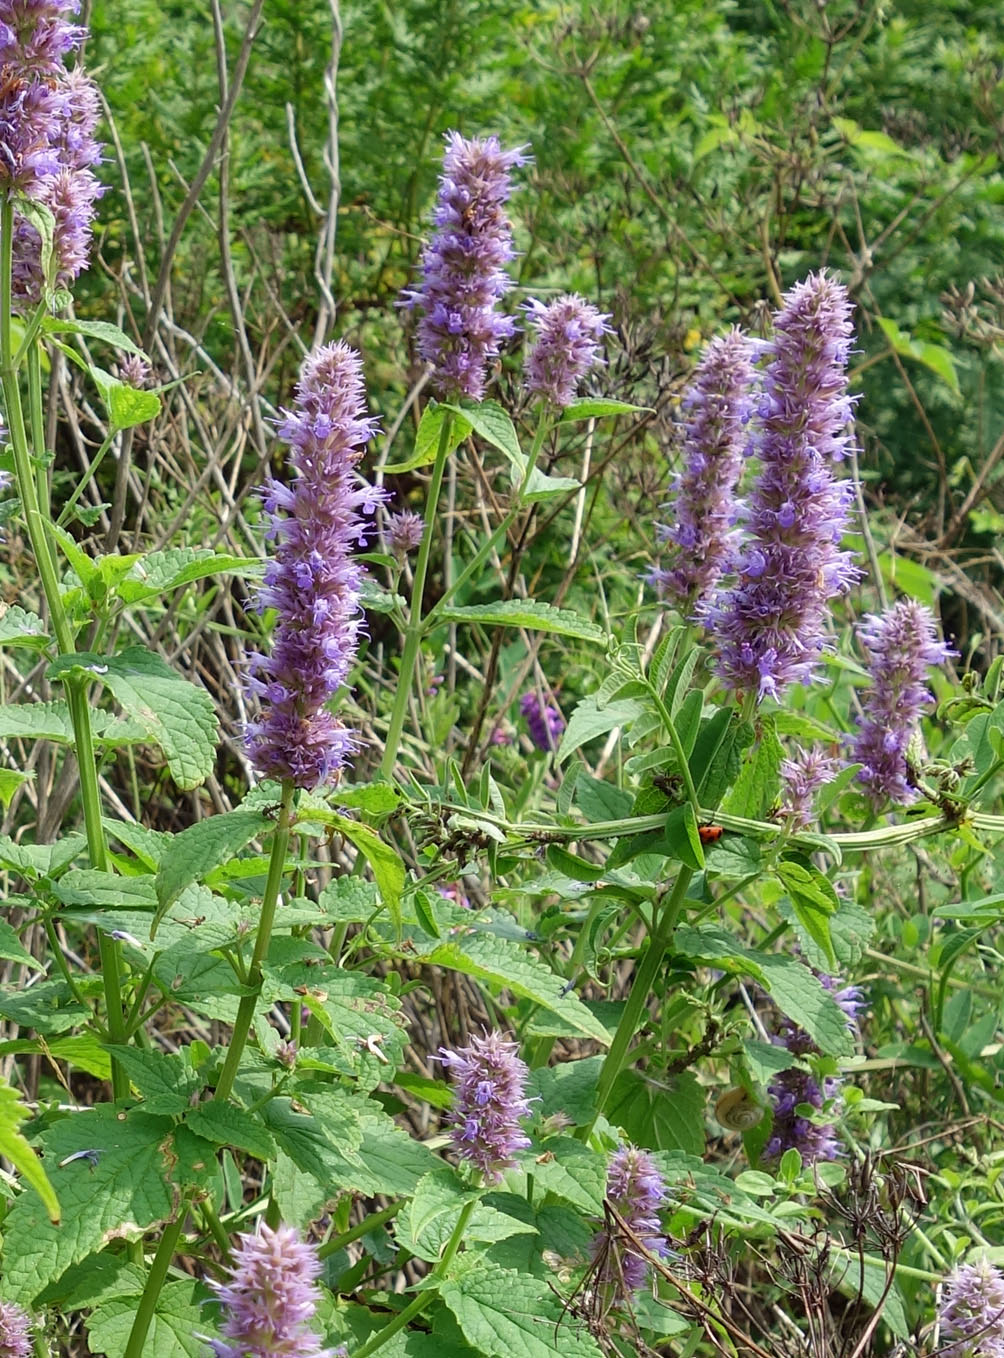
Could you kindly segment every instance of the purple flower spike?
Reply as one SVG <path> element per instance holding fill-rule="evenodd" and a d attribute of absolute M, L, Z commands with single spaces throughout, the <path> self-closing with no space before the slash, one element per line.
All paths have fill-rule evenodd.
<path fill-rule="evenodd" d="M 525 1096 L 525 1085 L 530 1071 L 518 1055 L 518 1045 L 495 1030 L 482 1036 L 473 1035 L 469 1044 L 454 1051 L 440 1047 L 440 1058 L 449 1067 L 455 1090 L 455 1103 L 451 1116 L 451 1138 L 456 1154 L 479 1169 L 487 1181 L 499 1182 L 502 1171 L 515 1165 L 515 1153 L 531 1144 L 520 1126 L 520 1121 L 531 1113 L 529 1103 Z"/>
<path fill-rule="evenodd" d="M 554 704 L 543 702 L 535 691 L 529 691 L 523 695 L 520 701 L 520 711 L 526 722 L 531 739 L 536 748 L 544 752 L 552 751 L 557 749 L 559 739 L 565 728 L 565 721 L 559 709 Z"/>
<path fill-rule="evenodd" d="M 841 1147 L 834 1125 L 816 1123 L 796 1111 L 800 1105 L 808 1105 L 817 1110 L 822 1109 L 825 1101 L 837 1097 L 841 1081 L 831 1077 L 821 1083 L 810 1072 L 799 1068 L 791 1068 L 777 1074 L 768 1084 L 767 1091 L 773 1110 L 773 1128 L 763 1153 L 765 1160 L 779 1160 L 788 1149 L 798 1149 L 804 1165 L 839 1158 Z"/>
<path fill-rule="evenodd" d="M 779 770 L 783 782 L 782 797 L 782 809 L 789 818 L 792 829 L 797 831 L 809 825 L 814 817 L 814 800 L 816 792 L 832 780 L 839 766 L 839 760 L 816 748 L 806 749 L 796 746 L 790 757 L 781 760 Z"/>
<path fill-rule="evenodd" d="M 682 403 L 685 416 L 683 448 L 684 470 L 675 478 L 675 524 L 659 527 L 660 538 L 671 546 L 668 562 L 650 571 L 648 578 L 660 595 L 689 617 L 696 603 L 708 599 L 724 568 L 734 543 L 737 512 L 734 495 L 741 474 L 748 439 L 747 428 L 752 409 L 750 394 L 753 377 L 750 343 L 737 328 L 726 336 L 710 341 Z"/>
<path fill-rule="evenodd" d="M 730 565 L 738 579 L 699 613 L 718 645 L 717 671 L 730 688 L 778 698 L 787 684 L 811 680 L 825 644 L 824 627 L 831 599 L 847 590 L 860 574 L 839 542 L 846 527 L 853 485 L 834 478 L 832 467 L 848 450 L 852 402 L 846 391 L 846 363 L 851 343 L 850 303 L 842 285 L 820 272 L 790 290 L 775 320 L 775 339 L 765 348 L 770 357 L 757 414 L 760 427 L 753 444 L 761 465 L 746 519 L 750 537 Z"/>
<path fill-rule="evenodd" d="M 511 226 L 503 208 L 511 193 L 510 170 L 527 163 L 523 147 L 503 152 L 497 137 L 467 140 L 454 131 L 448 133 L 434 221 L 435 231 L 422 256 L 423 280 L 421 287 L 402 294 L 405 305 L 420 307 L 424 313 L 418 325 L 419 352 L 434 369 L 433 384 L 438 393 L 452 399 L 462 395 L 478 401 L 483 397 L 489 359 L 498 354 L 501 343 L 517 329 L 513 318 L 496 312 L 496 305 L 512 284 L 503 267 L 514 257 Z"/>
<path fill-rule="evenodd" d="M 33 1347 L 30 1335 L 30 1319 L 26 1312 L 15 1303 L 0 1301 L 0 1358 L 31 1358 Z"/>
<path fill-rule="evenodd" d="M 392 551 L 396 556 L 403 558 L 410 552 L 418 548 L 422 540 L 425 524 L 421 515 L 408 509 L 389 515 L 386 525 L 387 538 Z"/>
<path fill-rule="evenodd" d="M 224 1308 L 225 1318 L 221 1327 L 225 1340 L 209 1340 L 216 1358 L 329 1358 L 330 1350 L 322 1350 L 318 1336 L 308 1327 L 321 1298 L 316 1280 L 322 1270 L 314 1245 L 302 1241 L 294 1228 L 282 1224 L 275 1230 L 261 1222 L 256 1233 L 239 1235 L 229 1279 L 224 1283 L 211 1282 Z"/>
<path fill-rule="evenodd" d="M 852 759 L 863 766 L 856 777 L 877 810 L 887 801 L 904 805 L 916 800 L 918 794 L 908 778 L 907 749 L 923 712 L 935 702 L 925 682 L 928 666 L 940 665 L 957 653 L 937 639 L 937 626 L 931 610 L 911 599 L 902 599 L 881 615 L 866 615 L 858 631 L 868 655 L 873 685 L 861 696 L 865 717 L 852 746 Z"/>
<path fill-rule="evenodd" d="M 662 1176 L 649 1152 L 629 1146 L 622 1146 L 612 1154 L 608 1167 L 606 1197 L 647 1251 L 663 1259 L 669 1252 L 666 1240 L 661 1231 L 659 1212 L 669 1196 Z M 602 1261 L 600 1279 L 625 1295 L 620 1299 L 627 1300 L 644 1286 L 649 1272 L 649 1261 L 615 1229 L 612 1234 L 605 1226 L 593 1239 L 593 1257 Z"/>
<path fill-rule="evenodd" d="M 1004 1272 L 984 1258 L 977 1263 L 963 1264 L 956 1267 L 945 1281 L 940 1310 L 940 1319 L 946 1346 L 937 1351 L 946 1358 L 1004 1358 Z"/>
<path fill-rule="evenodd" d="M 356 352 L 340 341 L 317 350 L 304 361 L 292 412 L 287 412 L 278 434 L 290 443 L 294 481 L 290 487 L 271 480 L 262 492 L 277 550 L 267 567 L 258 605 L 277 609 L 278 621 L 271 656 L 252 655 L 248 687 L 267 704 L 262 718 L 247 728 L 248 755 L 262 774 L 308 790 L 335 777 L 358 741 L 324 706 L 346 680 L 355 657 L 361 625 L 359 597 L 363 571 L 352 555 L 352 548 L 365 542 L 367 529 L 361 516 L 372 513 L 387 495 L 365 484 L 354 488 L 354 470 L 374 424 L 366 415 L 361 364 Z"/>
<path fill-rule="evenodd" d="M 528 392 L 559 408 L 566 408 L 574 400 L 579 382 L 591 368 L 603 362 L 601 350 L 602 335 L 612 333 L 606 322 L 609 318 L 579 296 L 574 294 L 561 297 L 547 305 L 532 298 L 524 304 L 531 324 L 537 331 L 536 342 L 526 362 L 525 380 Z"/>

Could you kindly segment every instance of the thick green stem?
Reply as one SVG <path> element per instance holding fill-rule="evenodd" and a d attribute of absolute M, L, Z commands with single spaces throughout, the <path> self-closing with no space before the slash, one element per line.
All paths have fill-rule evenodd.
<path fill-rule="evenodd" d="M 447 411 L 444 415 L 440 437 L 426 501 L 424 530 L 415 567 L 411 600 L 398 681 L 380 771 L 387 779 L 393 775 L 412 688 L 415 666 L 424 629 L 422 609 L 425 586 L 443 478 L 450 446 L 450 436 L 453 420 L 452 414 Z"/>
<path fill-rule="evenodd" d="M 150 1269 L 122 1358 L 143 1358 L 148 1331 L 180 1237 L 186 1213 L 187 1203 L 183 1202 L 176 1220 L 166 1226 Z"/>
<path fill-rule="evenodd" d="M 354 1353 L 354 1358 L 365 1358 L 382 1347 L 423 1311 L 435 1294 L 435 1290 L 430 1288 L 421 1292 L 381 1330 Z M 471 1216 L 477 1204 L 477 1199 L 464 1205 L 444 1253 L 430 1276 L 436 1279 L 442 1278 L 456 1254 Z"/>
<path fill-rule="evenodd" d="M 248 977 L 246 993 L 241 998 L 231 1040 L 214 1096 L 219 1102 L 229 1098 L 253 1021 L 263 982 L 262 966 L 267 956 L 285 865 L 290 833 L 291 813 L 294 785 L 290 780 L 283 783 L 278 817 L 272 843 L 268 875 Z"/>
<path fill-rule="evenodd" d="M 597 1086 L 596 1113 L 592 1122 L 580 1134 L 585 1141 L 605 1108 L 614 1084 L 623 1067 L 628 1051 L 662 964 L 680 914 L 687 889 L 693 876 L 693 869 L 681 865 L 672 890 L 649 941 L 648 947 L 637 970 L 616 1032 L 601 1069 Z"/>

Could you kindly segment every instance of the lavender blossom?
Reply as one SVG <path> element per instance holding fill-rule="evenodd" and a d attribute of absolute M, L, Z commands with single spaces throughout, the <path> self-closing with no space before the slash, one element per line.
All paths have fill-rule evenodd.
<path fill-rule="evenodd" d="M 437 204 L 433 217 L 435 232 L 423 255 L 423 281 L 421 287 L 402 294 L 405 305 L 420 307 L 424 313 L 417 328 L 420 356 L 434 367 L 433 382 L 436 391 L 450 399 L 462 394 L 478 402 L 484 394 L 488 360 L 498 354 L 501 342 L 515 333 L 515 320 L 496 311 L 496 305 L 511 285 L 504 267 L 514 256 L 510 223 L 503 208 L 511 193 L 510 170 L 527 163 L 523 147 L 503 152 L 497 137 L 467 139 L 453 131 L 448 132 Z"/>
<path fill-rule="evenodd" d="M 666 1186 L 653 1158 L 647 1151 L 624 1145 L 613 1153 L 608 1166 L 606 1197 L 641 1244 L 651 1253 L 663 1259 L 668 1255 L 667 1241 L 662 1233 L 658 1214 L 668 1197 Z M 630 1295 L 638 1292 L 644 1285 L 651 1265 L 630 1240 L 626 1240 L 615 1224 L 607 1225 L 593 1238 L 593 1256 L 600 1264 L 598 1280 Z"/>
<path fill-rule="evenodd" d="M 832 1076 L 821 1082 L 809 1071 L 795 1067 L 778 1073 L 768 1084 L 767 1091 L 773 1110 L 773 1128 L 763 1152 L 765 1160 L 777 1160 L 789 1149 L 798 1149 L 804 1164 L 812 1164 L 822 1160 L 834 1160 L 841 1154 L 841 1147 L 834 1124 L 818 1124 L 797 1111 L 800 1105 L 810 1105 L 813 1109 L 821 1110 L 825 1102 L 837 1097 L 841 1081 Z"/>
<path fill-rule="evenodd" d="M 805 749 L 797 745 L 790 756 L 781 760 L 779 770 L 782 780 L 781 809 L 788 817 L 791 828 L 797 831 L 809 825 L 814 817 L 814 800 L 816 792 L 832 780 L 839 766 L 839 761 L 817 748 Z"/>
<path fill-rule="evenodd" d="M 928 666 L 940 665 L 956 652 L 937 639 L 937 627 L 931 610 L 912 599 L 901 599 L 882 615 L 866 615 L 859 628 L 859 635 L 868 654 L 873 685 L 861 696 L 865 717 L 852 746 L 852 760 L 863 765 L 857 776 L 876 810 L 888 801 L 904 805 L 916 800 L 917 792 L 911 783 L 906 753 L 923 711 L 933 705 L 934 699 L 925 682 Z"/>
<path fill-rule="evenodd" d="M 835 479 L 831 466 L 848 451 L 852 402 L 846 392 L 846 364 L 851 342 L 850 304 L 843 286 L 821 272 L 790 289 L 776 318 L 762 398 L 757 411 L 760 427 L 754 446 L 761 462 L 747 517 L 750 537 L 730 565 L 738 579 L 700 612 L 719 649 L 717 670 L 728 687 L 777 699 L 787 684 L 811 680 L 825 644 L 824 627 L 831 599 L 847 590 L 860 573 L 838 544 L 846 527 L 853 485 Z"/>
<path fill-rule="evenodd" d="M 685 415 L 683 447 L 684 470 L 674 479 L 675 524 L 657 527 L 661 541 L 671 545 L 667 563 L 652 569 L 647 578 L 660 595 L 689 617 L 695 604 L 708 598 L 725 567 L 734 542 L 737 511 L 734 496 L 741 473 L 747 441 L 746 427 L 753 407 L 749 394 L 753 379 L 750 344 L 741 331 L 734 329 L 726 336 L 710 341 L 682 404 Z"/>
<path fill-rule="evenodd" d="M 565 721 L 560 711 L 555 705 L 543 701 L 535 691 L 527 691 L 520 700 L 520 711 L 526 722 L 531 740 L 537 749 L 546 752 L 556 750 L 559 739 L 565 728 Z"/>
<path fill-rule="evenodd" d="M 223 1304 L 225 1316 L 221 1329 L 225 1339 L 209 1341 L 216 1358 L 329 1358 L 330 1350 L 321 1350 L 319 1337 L 308 1327 L 321 1298 L 316 1282 L 322 1268 L 314 1245 L 302 1241 L 294 1228 L 282 1224 L 275 1230 L 260 1222 L 257 1232 L 240 1235 L 228 1281 L 211 1283 Z"/>
<path fill-rule="evenodd" d="M 31 1323 L 28 1314 L 16 1303 L 0 1301 L 0 1358 L 29 1358 L 33 1351 L 30 1330 Z"/>
<path fill-rule="evenodd" d="M 609 318 L 579 296 L 571 293 L 546 305 L 533 298 L 524 304 L 531 323 L 537 332 L 536 341 L 527 359 L 525 373 L 527 391 L 558 408 L 566 408 L 574 400 L 579 382 L 591 368 L 603 362 L 601 350 L 602 335 L 612 333 L 606 322 Z"/>
<path fill-rule="evenodd" d="M 421 515 L 408 509 L 389 515 L 386 525 L 386 531 L 389 544 L 393 553 L 402 559 L 411 551 L 417 549 L 422 540 L 425 524 Z"/>
<path fill-rule="evenodd" d="M 361 622 L 359 598 L 363 570 L 350 554 L 354 545 L 364 543 L 367 531 L 359 515 L 372 513 L 386 493 L 366 484 L 353 489 L 354 470 L 374 424 L 366 415 L 360 358 L 349 346 L 337 341 L 314 352 L 304 361 L 292 412 L 287 412 L 278 434 L 290 443 L 294 481 L 289 488 L 271 479 L 264 489 L 264 503 L 271 522 L 268 535 L 277 539 L 276 554 L 267 567 L 258 604 L 277 609 L 278 621 L 271 656 L 252 655 L 249 689 L 268 703 L 262 718 L 247 728 L 247 750 L 256 768 L 263 774 L 309 790 L 334 777 L 359 742 L 324 706 L 346 679 L 355 658 Z"/>
<path fill-rule="evenodd" d="M 142 390 L 149 382 L 152 370 L 150 364 L 143 355 L 130 353 L 123 356 L 119 361 L 117 366 L 118 376 L 121 381 L 134 388 Z"/>
<path fill-rule="evenodd" d="M 946 1345 L 938 1351 L 946 1358 L 1004 1358 L 1004 1272 L 984 1258 L 977 1263 L 964 1264 L 956 1267 L 945 1282 L 939 1316 Z"/>
<path fill-rule="evenodd" d="M 481 1036 L 473 1035 L 468 1046 L 452 1050 L 440 1048 L 440 1058 L 449 1067 L 455 1090 L 455 1104 L 451 1116 L 451 1134 L 453 1147 L 458 1156 L 474 1165 L 488 1181 L 499 1182 L 501 1171 L 514 1165 L 516 1152 L 531 1145 L 519 1122 L 531 1112 L 524 1093 L 529 1070 L 518 1054 L 518 1045 L 495 1030 Z"/>

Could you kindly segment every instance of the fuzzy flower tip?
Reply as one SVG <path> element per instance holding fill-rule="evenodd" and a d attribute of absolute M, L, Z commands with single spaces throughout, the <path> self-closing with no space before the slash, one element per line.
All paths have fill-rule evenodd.
<path fill-rule="evenodd" d="M 520 711 L 527 725 L 531 740 L 537 749 L 546 752 L 557 749 L 558 741 L 565 728 L 565 721 L 560 711 L 555 705 L 543 701 L 534 690 L 523 695 L 520 701 Z"/>
<path fill-rule="evenodd" d="M 940 1318 L 945 1346 L 938 1351 L 947 1358 L 1004 1358 L 1004 1272 L 984 1259 L 979 1262 L 957 1266 L 945 1281 L 940 1312 Z"/>
<path fill-rule="evenodd" d="M 929 666 L 940 665 L 957 653 L 937 639 L 937 627 L 930 609 L 911 599 L 902 599 L 881 615 L 866 615 L 858 631 L 868 656 L 873 685 L 862 694 L 864 719 L 852 746 L 852 760 L 863 765 L 857 777 L 876 809 L 888 801 L 905 805 L 915 800 L 918 794 L 910 782 L 906 753 L 922 714 L 935 701 L 925 682 Z"/>
<path fill-rule="evenodd" d="M 10 1302 L 0 1302 L 0 1358 L 29 1358 L 33 1351 L 33 1347 L 30 1335 L 30 1319 L 26 1312 L 17 1304 Z"/>
<path fill-rule="evenodd" d="M 434 220 L 435 230 L 422 258 L 423 281 L 420 287 L 403 293 L 404 305 L 419 307 L 423 313 L 417 330 L 420 356 L 432 366 L 434 389 L 448 398 L 460 395 L 479 401 L 484 393 L 488 362 L 516 329 L 513 318 L 497 312 L 496 305 L 511 285 L 505 266 L 514 256 L 511 226 L 504 209 L 511 192 L 511 169 L 528 163 L 523 148 L 504 151 L 496 137 L 466 139 L 456 132 L 448 132 Z"/>
<path fill-rule="evenodd" d="M 64 59 L 80 42 L 86 30 L 69 22 L 66 16 L 80 9 L 74 0 L 0 0 L 0 196 L 15 198 L 13 241 L 13 299 L 21 310 L 40 301 L 47 283 L 64 288 L 88 265 L 95 202 L 104 189 L 91 168 L 101 159 L 101 148 L 93 136 L 101 109 L 97 88 L 81 69 L 65 70 Z M 43 275 L 40 232 L 24 202 L 25 198 L 42 209 L 52 223 L 52 273 L 47 280 Z"/>
<path fill-rule="evenodd" d="M 388 542 L 393 553 L 400 558 L 404 558 L 408 553 L 418 548 L 423 538 L 425 523 L 421 515 L 409 510 L 404 510 L 388 516 L 386 527 Z"/>
<path fill-rule="evenodd" d="M 753 441 L 760 467 L 745 519 L 749 536 L 730 564 L 736 581 L 698 613 L 713 636 L 719 651 L 717 670 L 728 687 L 777 699 L 787 684 L 811 680 L 825 644 L 825 624 L 831 600 L 847 590 L 860 574 L 848 554 L 838 547 L 848 519 L 853 483 L 835 478 L 832 466 L 847 453 L 853 402 L 846 392 L 846 365 L 851 343 L 851 307 L 844 287 L 823 273 L 811 275 L 787 294 L 775 321 L 775 338 L 766 348 L 769 358 Z"/>
<path fill-rule="evenodd" d="M 324 706 L 346 679 L 355 657 L 362 622 L 359 603 L 362 569 L 352 555 L 353 548 L 365 542 L 367 529 L 362 516 L 373 513 L 386 493 L 365 484 L 356 487 L 354 471 L 374 425 L 365 413 L 362 371 L 358 354 L 340 341 L 315 351 L 304 361 L 292 412 L 286 412 L 278 434 L 290 444 L 294 479 L 289 487 L 271 479 L 263 489 L 264 501 L 270 520 L 268 535 L 276 540 L 276 553 L 268 563 L 258 603 L 277 610 L 278 618 L 271 655 L 252 655 L 248 688 L 266 704 L 261 719 L 247 727 L 247 747 L 252 762 L 262 774 L 308 790 L 335 777 L 358 741 Z"/>
<path fill-rule="evenodd" d="M 664 1180 L 649 1152 L 628 1146 L 622 1146 L 612 1154 L 608 1167 L 606 1196 L 632 1233 L 649 1252 L 663 1259 L 668 1255 L 667 1241 L 661 1232 L 659 1213 L 668 1196 Z M 602 1229 L 593 1239 L 593 1255 L 600 1263 L 600 1280 L 628 1296 L 638 1292 L 644 1285 L 649 1271 L 649 1262 L 616 1226 Z"/>
<path fill-rule="evenodd" d="M 222 1340 L 209 1340 L 216 1358 L 329 1358 L 330 1350 L 322 1350 L 318 1336 L 309 1327 L 321 1297 L 316 1281 L 322 1269 L 313 1245 L 303 1242 L 294 1228 L 282 1225 L 274 1230 L 262 1223 L 255 1233 L 240 1235 L 227 1282 L 212 1282 L 223 1307 Z"/>
<path fill-rule="evenodd" d="M 530 323 L 536 331 L 536 340 L 526 362 L 525 381 L 527 391 L 561 410 L 573 402 L 580 381 L 591 368 L 603 362 L 601 350 L 602 335 L 612 333 L 606 323 L 609 318 L 579 296 L 574 294 L 561 297 L 546 305 L 533 298 L 524 304 Z"/>
<path fill-rule="evenodd" d="M 514 1166 L 516 1153 L 531 1144 L 519 1123 L 531 1112 L 524 1090 L 529 1070 L 518 1054 L 518 1044 L 495 1030 L 481 1036 L 473 1035 L 470 1044 L 455 1051 L 441 1048 L 439 1057 L 449 1068 L 455 1091 L 455 1102 L 451 1117 L 451 1134 L 453 1147 L 458 1156 L 474 1165 L 488 1181 L 499 1182 L 502 1170 Z"/>
<path fill-rule="evenodd" d="M 668 545 L 667 561 L 651 570 L 647 578 L 660 595 L 688 617 L 696 604 L 708 598 L 722 573 L 735 540 L 736 505 L 735 490 L 742 471 L 748 438 L 747 427 L 752 411 L 750 392 L 753 376 L 750 344 L 738 328 L 727 335 L 710 341 L 682 403 L 685 416 L 682 447 L 683 471 L 674 479 L 674 524 L 656 526 L 660 540 Z"/>
<path fill-rule="evenodd" d="M 815 794 L 824 786 L 832 781 L 839 767 L 839 760 L 816 748 L 805 749 L 797 745 L 790 756 L 781 760 L 779 770 L 782 781 L 781 809 L 788 817 L 792 830 L 801 830 L 812 822 Z"/>

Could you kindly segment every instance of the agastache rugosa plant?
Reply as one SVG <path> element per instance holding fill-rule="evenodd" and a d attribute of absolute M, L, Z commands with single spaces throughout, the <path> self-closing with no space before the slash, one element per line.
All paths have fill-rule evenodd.
<path fill-rule="evenodd" d="M 441 1049 L 440 1058 L 448 1067 L 454 1085 L 455 1103 L 451 1115 L 451 1138 L 454 1151 L 460 1159 L 473 1165 L 488 1181 L 497 1182 L 502 1178 L 501 1170 L 515 1166 L 515 1154 L 531 1144 L 520 1123 L 532 1112 L 524 1091 L 529 1070 L 518 1054 L 518 1045 L 496 1030 L 481 1035 L 473 1034 L 468 1045 L 455 1050 Z"/>
<path fill-rule="evenodd" d="M 659 1214 L 667 1204 L 669 1196 L 664 1179 L 651 1155 L 644 1150 L 631 1146 L 621 1146 L 611 1155 L 607 1171 L 606 1196 L 637 1243 L 627 1235 L 614 1220 L 604 1225 L 592 1241 L 592 1251 L 597 1264 L 596 1285 L 609 1289 L 615 1300 L 623 1304 L 643 1288 L 651 1270 L 650 1262 L 638 1248 L 639 1244 L 657 1258 L 666 1258 L 669 1246 L 662 1230 Z"/>
<path fill-rule="evenodd" d="M 315 1246 L 302 1240 L 296 1230 L 284 1224 L 274 1229 L 261 1222 L 256 1232 L 239 1235 L 226 1281 L 212 1283 L 223 1309 L 221 1331 L 224 1338 L 209 1340 L 214 1358 L 331 1358 L 331 1350 L 323 1347 L 311 1324 L 321 1298 L 317 1280 L 322 1270 Z"/>
<path fill-rule="evenodd" d="M 0 1302 L 0 1358 L 29 1358 L 33 1351 L 30 1319 L 26 1312 L 17 1304 L 9 1302 Z"/>
<path fill-rule="evenodd" d="M 946 1358 L 1004 1358 L 1004 1272 L 985 1257 L 975 1262 L 957 1265 L 945 1281 L 939 1311 L 942 1346 L 937 1351 Z"/>
<path fill-rule="evenodd" d="M 528 393 L 560 409 L 569 406 L 574 399 L 581 381 L 592 368 L 603 362 L 601 347 L 603 335 L 612 333 L 606 322 L 610 319 L 578 295 L 567 295 L 546 304 L 531 298 L 525 305 L 529 322 L 537 334 L 526 361 L 525 384 Z"/>

